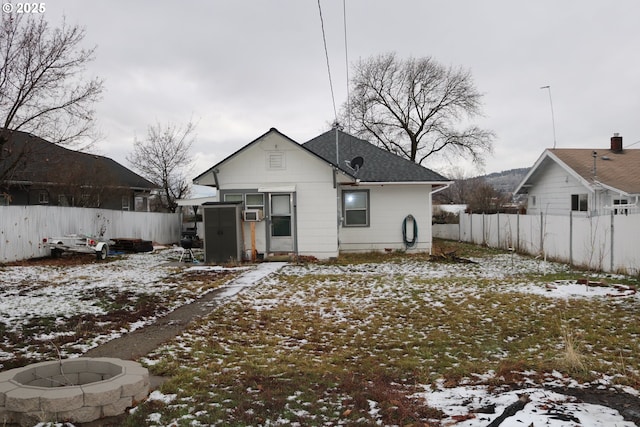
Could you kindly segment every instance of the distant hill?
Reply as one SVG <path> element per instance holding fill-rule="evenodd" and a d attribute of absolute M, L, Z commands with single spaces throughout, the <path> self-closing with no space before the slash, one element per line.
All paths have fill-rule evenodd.
<path fill-rule="evenodd" d="M 512 193 L 528 172 L 530 168 L 519 168 L 498 172 L 497 172 L 482 176 L 479 178 L 484 178 L 485 182 L 492 186 L 496 190 L 502 193 Z"/>

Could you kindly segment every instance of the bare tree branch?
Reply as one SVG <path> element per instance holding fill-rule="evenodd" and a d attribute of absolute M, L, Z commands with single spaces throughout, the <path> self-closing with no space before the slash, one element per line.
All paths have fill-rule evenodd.
<path fill-rule="evenodd" d="M 11 14 L 1 14 L 0 22 L 0 149 L 10 142 L 11 131 L 18 130 L 28 132 L 55 143 L 68 144 L 95 140 L 93 104 L 100 100 L 103 89 L 103 81 L 96 78 L 86 80 L 82 77 L 87 65 L 94 60 L 95 49 L 86 50 L 80 47 L 85 35 L 85 30 L 78 26 L 69 26 L 64 21 L 60 28 L 50 28 L 43 16 L 37 18 L 31 15 Z M 0 182 L 12 173 L 7 164 L 0 168 Z"/>
<path fill-rule="evenodd" d="M 175 212 L 177 205 L 176 200 L 188 196 L 189 186 L 189 180 L 187 176 L 191 169 L 192 161 L 191 147 L 196 138 L 194 134 L 196 125 L 190 120 L 186 125 L 169 124 L 165 125 L 158 123 L 148 126 L 146 139 L 142 140 L 134 139 L 134 151 L 127 159 L 131 165 L 139 171 L 147 179 L 159 185 L 162 189 L 162 204 L 169 212 Z"/>
<path fill-rule="evenodd" d="M 350 115 L 354 133 L 371 140 L 381 147 L 420 164 L 433 155 L 438 154 L 469 158 L 475 162 L 482 163 L 484 154 L 492 152 L 493 133 L 473 125 L 463 129 L 458 129 L 459 123 L 469 120 L 481 114 L 481 94 L 475 89 L 470 72 L 460 68 L 444 67 L 431 58 L 412 58 L 402 61 L 391 53 L 356 62 L 351 85 L 350 102 L 343 107 L 343 115 Z"/>

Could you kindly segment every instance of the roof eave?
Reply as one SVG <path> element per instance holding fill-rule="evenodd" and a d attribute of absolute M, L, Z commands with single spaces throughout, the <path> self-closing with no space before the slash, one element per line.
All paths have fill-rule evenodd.
<path fill-rule="evenodd" d="M 594 190 L 590 182 L 581 175 L 577 173 L 574 169 L 570 167 L 556 155 L 547 148 L 530 169 L 528 173 L 514 191 L 514 194 L 527 194 L 522 192 L 523 188 L 533 186 L 529 181 L 533 175 L 544 162 L 545 160 L 549 159 L 557 164 L 569 174 L 583 185 L 584 187 L 593 192 Z"/>
<path fill-rule="evenodd" d="M 452 185 L 455 181 L 358 181 L 358 185 Z"/>

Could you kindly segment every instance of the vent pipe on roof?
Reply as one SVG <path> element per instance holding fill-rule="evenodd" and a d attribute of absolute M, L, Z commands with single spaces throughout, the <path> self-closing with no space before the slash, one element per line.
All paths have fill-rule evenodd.
<path fill-rule="evenodd" d="M 623 140 L 622 136 L 619 135 L 619 133 L 614 133 L 610 140 L 610 148 L 612 152 L 614 152 L 619 153 L 623 151 Z"/>

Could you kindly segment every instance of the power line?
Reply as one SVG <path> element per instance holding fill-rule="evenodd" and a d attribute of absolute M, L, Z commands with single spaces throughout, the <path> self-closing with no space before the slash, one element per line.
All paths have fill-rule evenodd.
<path fill-rule="evenodd" d="M 346 5 L 346 0 L 343 0 L 343 16 L 344 36 L 345 58 L 346 77 L 347 101 L 347 132 L 350 133 L 351 129 L 350 99 L 349 80 L 349 66 L 348 55 L 347 32 Z"/>
<path fill-rule="evenodd" d="M 627 148 L 637 144 L 640 143 L 640 141 L 637 141 L 629 145 L 626 145 Z"/>
<path fill-rule="evenodd" d="M 318 4 L 320 20 L 324 46 L 328 75 L 331 93 L 333 107 L 335 120 L 336 125 L 338 122 L 337 111 L 336 106 L 333 86 L 330 68 L 326 37 L 324 26 L 324 22 L 322 12 L 320 0 L 318 0 Z"/>

